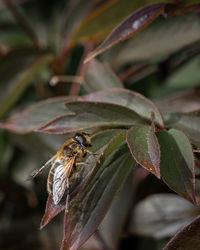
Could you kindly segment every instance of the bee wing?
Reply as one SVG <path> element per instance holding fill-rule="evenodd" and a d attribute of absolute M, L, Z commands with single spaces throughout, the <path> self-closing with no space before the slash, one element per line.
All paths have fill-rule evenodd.
<path fill-rule="evenodd" d="M 75 157 L 71 158 L 63 165 L 60 165 L 56 168 L 53 179 L 53 196 L 54 204 L 56 205 L 59 203 L 63 196 L 67 186 L 68 189 L 68 179 L 72 168 L 75 160 Z"/>
<path fill-rule="evenodd" d="M 34 170 L 26 180 L 27 180 L 27 181 L 32 179 L 36 177 L 37 175 L 41 174 L 46 167 L 48 167 L 52 166 L 53 163 L 57 155 L 54 155 L 51 159 L 46 162 L 39 170 Z"/>

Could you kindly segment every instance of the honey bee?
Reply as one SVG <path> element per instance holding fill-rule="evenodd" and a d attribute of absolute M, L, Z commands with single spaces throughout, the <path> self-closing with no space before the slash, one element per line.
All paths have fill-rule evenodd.
<path fill-rule="evenodd" d="M 93 155 L 99 160 L 99 154 L 95 154 L 88 150 L 91 146 L 91 139 L 88 133 L 80 132 L 81 133 L 76 133 L 74 137 L 65 142 L 58 152 L 38 170 L 32 174 L 31 178 L 34 178 L 43 171 L 46 167 L 51 166 L 48 176 L 47 183 L 47 190 L 50 195 L 52 195 L 53 201 L 55 205 L 58 205 L 64 195 L 65 191 L 67 191 L 66 206 L 67 207 L 69 196 L 69 180 L 77 171 L 80 166 L 85 164 L 84 160 L 85 160 L 89 153 Z"/>

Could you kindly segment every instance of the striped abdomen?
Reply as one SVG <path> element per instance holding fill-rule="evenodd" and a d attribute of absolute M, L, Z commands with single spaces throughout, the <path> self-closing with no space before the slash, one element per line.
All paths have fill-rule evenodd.
<path fill-rule="evenodd" d="M 54 163 L 49 172 L 47 182 L 47 190 L 50 195 L 52 192 L 53 186 L 53 182 L 54 174 L 56 169 L 59 165 L 59 163 L 55 162 L 57 163 Z"/>

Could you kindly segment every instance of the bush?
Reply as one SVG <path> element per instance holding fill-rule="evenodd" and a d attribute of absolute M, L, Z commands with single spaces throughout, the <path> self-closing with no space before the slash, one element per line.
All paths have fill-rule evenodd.
<path fill-rule="evenodd" d="M 194 1 L 164 1 L 101 1 L 17 1 L 3 0 L 0 6 L 0 24 L 3 31 L 0 38 L 0 84 L 1 91 L 0 128 L 1 152 L 0 162 L 1 194 L 0 198 L 2 229 L 3 238 L 0 242 L 2 248 L 33 247 L 58 248 L 61 232 L 56 230 L 59 220 L 50 227 L 54 235 L 54 241 L 50 235 L 47 242 L 42 233 L 38 233 L 33 220 L 41 215 L 46 197 L 44 189 L 45 175 L 39 176 L 32 181 L 24 182 L 33 169 L 38 167 L 44 160 L 52 157 L 65 141 L 73 137 L 75 132 L 82 131 L 89 133 L 92 141 L 91 153 L 102 155 L 98 159 L 91 155 L 75 173 L 66 177 L 70 186 L 68 190 L 66 184 L 64 199 L 55 205 L 51 192 L 48 197 L 45 212 L 40 227 L 44 227 L 58 214 L 64 210 L 64 234 L 61 249 L 108 249 L 128 249 L 127 244 L 131 244 L 131 249 L 198 249 L 200 244 L 199 229 L 199 189 L 200 115 L 199 83 L 200 21 L 199 17 L 200 5 Z M 23 234 L 15 235 L 20 220 Z M 6 227 L 7 220 L 11 220 L 11 226 Z M 69 192 L 69 201 L 66 206 L 66 196 Z"/>

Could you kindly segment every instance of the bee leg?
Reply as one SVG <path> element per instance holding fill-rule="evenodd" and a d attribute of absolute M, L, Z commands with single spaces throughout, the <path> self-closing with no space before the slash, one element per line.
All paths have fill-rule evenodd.
<path fill-rule="evenodd" d="M 94 153 L 90 151 L 88 151 L 89 154 L 94 156 L 94 157 L 98 159 L 98 163 L 100 163 L 100 159 L 103 154 L 104 153 Z"/>
<path fill-rule="evenodd" d="M 88 165 L 86 162 L 76 162 L 76 167 L 77 169 L 81 167 L 81 166 Z"/>
<path fill-rule="evenodd" d="M 33 171 L 27 179 L 27 181 L 34 178 L 41 173 L 42 173 L 43 170 L 55 159 L 56 155 L 54 156 L 49 160 L 38 170 Z"/>
<path fill-rule="evenodd" d="M 68 213 L 68 209 L 69 195 L 69 181 L 67 177 L 66 185 L 67 195 L 66 200 L 65 213 Z"/>
<path fill-rule="evenodd" d="M 76 168 L 78 169 L 82 166 L 87 166 L 93 163 L 97 163 L 94 161 L 92 162 L 80 162 L 76 163 Z"/>

